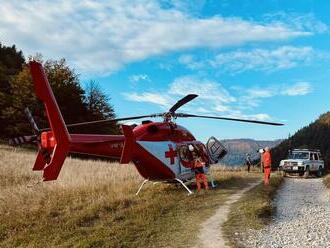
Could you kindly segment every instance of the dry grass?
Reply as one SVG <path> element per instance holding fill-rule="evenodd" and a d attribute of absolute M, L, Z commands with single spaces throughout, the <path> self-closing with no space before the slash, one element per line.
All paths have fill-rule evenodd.
<path fill-rule="evenodd" d="M 243 197 L 237 202 L 233 206 L 230 213 L 227 221 L 224 225 L 224 229 L 226 234 L 227 239 L 233 247 L 245 247 L 240 241 L 245 234 L 247 230 L 252 229 L 258 230 L 262 228 L 270 222 L 273 214 L 276 209 L 272 202 L 277 190 L 283 181 L 283 177 L 278 173 L 272 173 L 269 187 L 262 184 L 255 187 L 251 190 Z"/>
<path fill-rule="evenodd" d="M 323 179 L 324 184 L 329 188 L 330 188 L 330 173 L 326 174 L 326 175 Z"/>
<path fill-rule="evenodd" d="M 184 247 L 194 244 L 198 231 L 196 226 L 212 214 L 226 199 L 228 195 L 243 187 L 248 183 L 255 180 L 260 175 L 236 171 L 215 170 L 214 174 L 220 186 L 215 190 L 187 197 L 185 191 L 180 187 L 160 184 L 147 186 L 138 198 L 134 194 L 142 180 L 132 165 L 122 165 L 97 161 L 85 161 L 68 158 L 57 181 L 42 183 L 31 186 L 41 178 L 41 174 L 31 170 L 35 157 L 35 153 L 0 145 L 0 214 L 1 218 L 0 227 L 0 247 L 52 247 L 56 246 L 65 247 Z"/>

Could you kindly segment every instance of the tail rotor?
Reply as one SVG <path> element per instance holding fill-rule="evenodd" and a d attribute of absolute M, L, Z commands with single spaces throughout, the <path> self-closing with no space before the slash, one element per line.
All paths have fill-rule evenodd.
<path fill-rule="evenodd" d="M 31 125 L 34 135 L 23 136 L 19 136 L 11 139 L 9 139 L 9 145 L 14 146 L 19 146 L 25 144 L 36 144 L 40 143 L 40 131 L 28 107 L 27 106 L 24 110 L 24 112 L 28 120 Z"/>
<path fill-rule="evenodd" d="M 32 128 L 35 135 L 40 135 L 40 131 L 31 113 L 31 112 L 27 106 L 24 110 L 24 114 L 25 113 Z"/>

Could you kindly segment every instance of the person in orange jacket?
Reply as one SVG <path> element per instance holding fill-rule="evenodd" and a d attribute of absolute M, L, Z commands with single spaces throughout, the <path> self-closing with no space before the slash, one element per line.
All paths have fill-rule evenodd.
<path fill-rule="evenodd" d="M 197 191 L 200 192 L 201 188 L 201 184 L 202 182 L 206 190 L 209 189 L 208 186 L 208 182 L 205 174 L 204 171 L 205 162 L 203 162 L 202 158 L 195 153 L 193 164 L 193 169 L 195 173 L 196 184 L 197 186 Z M 193 150 L 195 150 L 193 146 L 191 145 L 190 144 L 189 149 L 192 152 L 196 152 Z"/>
<path fill-rule="evenodd" d="M 198 193 L 201 189 L 201 184 L 202 182 L 206 190 L 208 190 L 208 182 L 203 168 L 205 164 L 200 158 L 197 158 L 195 161 L 194 168 L 196 181 L 197 187 L 197 189 Z"/>
<path fill-rule="evenodd" d="M 266 146 L 265 151 L 262 155 L 262 160 L 264 171 L 264 185 L 269 185 L 270 176 L 271 172 L 271 162 L 272 164 L 271 157 L 270 148 Z"/>

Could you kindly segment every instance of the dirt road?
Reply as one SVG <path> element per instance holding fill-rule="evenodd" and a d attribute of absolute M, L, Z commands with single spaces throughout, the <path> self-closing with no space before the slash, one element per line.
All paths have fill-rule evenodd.
<path fill-rule="evenodd" d="M 227 219 L 230 209 L 231 204 L 235 203 L 239 198 L 243 196 L 243 194 L 251 189 L 261 182 L 258 182 L 251 184 L 247 187 L 230 196 L 224 205 L 221 206 L 216 212 L 216 213 L 203 223 L 202 222 L 201 231 L 198 237 L 198 241 L 196 247 L 213 248 L 219 248 L 219 247 L 223 248 L 227 247 L 225 241 L 222 230 L 222 226 Z"/>
<path fill-rule="evenodd" d="M 326 188 L 320 178 L 300 179 L 286 178 L 284 183 L 279 190 L 274 202 L 277 208 L 273 223 L 260 231 L 251 231 L 246 242 L 245 247 L 279 247 L 286 248 L 325 247 L 330 247 L 330 190 Z"/>

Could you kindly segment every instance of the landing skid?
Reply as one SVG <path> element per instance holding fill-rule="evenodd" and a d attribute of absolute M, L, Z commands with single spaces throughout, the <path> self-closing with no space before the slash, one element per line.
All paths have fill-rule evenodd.
<path fill-rule="evenodd" d="M 211 173 L 209 173 L 209 176 L 211 180 L 211 186 L 212 188 L 216 188 L 217 186 L 214 181 L 214 179 Z"/>
<path fill-rule="evenodd" d="M 188 196 L 194 193 L 185 185 L 183 181 L 177 178 L 175 178 L 175 181 L 179 182 L 188 192 Z M 149 182 L 149 179 L 145 179 L 141 184 L 137 192 L 136 191 L 136 196 L 139 195 L 139 194 L 141 191 L 144 185 L 148 182 Z M 154 182 L 153 185 L 157 184 L 158 183 L 160 182 Z"/>
<path fill-rule="evenodd" d="M 140 186 L 137 192 L 136 191 L 136 196 L 139 194 L 145 184 L 146 183 L 150 180 L 146 179 L 145 179 Z"/>
<path fill-rule="evenodd" d="M 177 178 L 174 179 L 181 184 L 188 192 L 188 196 L 194 193 L 183 183 L 183 181 Z"/>

